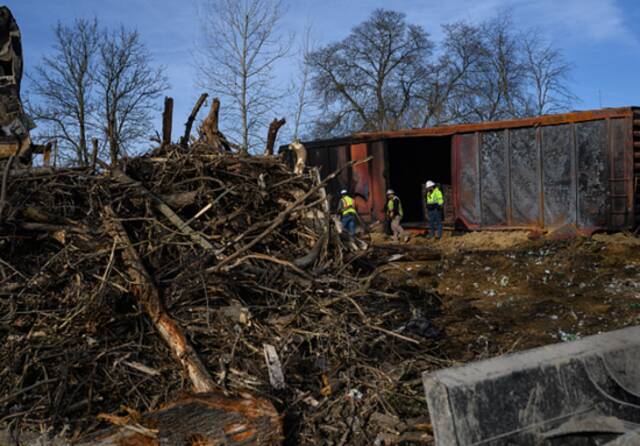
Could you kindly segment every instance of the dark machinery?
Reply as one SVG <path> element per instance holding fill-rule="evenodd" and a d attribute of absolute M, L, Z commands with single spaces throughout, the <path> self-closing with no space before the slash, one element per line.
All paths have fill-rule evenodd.
<path fill-rule="evenodd" d="M 36 153 L 45 153 L 45 158 L 48 158 L 48 147 L 33 145 L 29 133 L 35 126 L 31 120 L 24 111 L 20 97 L 20 87 L 23 70 L 23 59 L 20 30 L 10 10 L 5 6 L 0 6 L 0 160 L 16 156 L 21 164 L 30 164 L 32 155 Z"/>

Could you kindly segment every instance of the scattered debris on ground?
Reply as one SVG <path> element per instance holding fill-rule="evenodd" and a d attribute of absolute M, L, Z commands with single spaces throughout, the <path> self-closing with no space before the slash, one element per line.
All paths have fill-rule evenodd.
<path fill-rule="evenodd" d="M 135 426 L 139 435 L 160 435 L 144 423 L 146 413 L 156 411 L 194 391 L 216 391 L 230 396 L 245 394 L 269 401 L 284 418 L 284 436 L 289 444 L 316 444 L 319 437 L 332 444 L 372 444 L 378 435 L 392 429 L 404 438 L 429 438 L 419 375 L 427 365 L 438 366 L 443 362 L 432 355 L 438 332 L 429 322 L 439 303 L 435 295 L 379 278 L 362 254 L 345 251 L 328 215 L 321 187 L 312 174 L 295 175 L 275 157 L 252 158 L 217 152 L 201 144 L 188 148 L 168 146 L 141 157 L 125 160 L 116 168 L 95 173 L 85 169 L 37 169 L 10 172 L 0 232 L 0 340 L 0 424 L 14 436 L 33 429 L 79 441 L 112 425 Z M 403 422 L 392 427 L 382 422 L 396 417 Z M 368 422 L 375 413 L 379 422 Z"/>
<path fill-rule="evenodd" d="M 579 238 L 563 241 L 527 240 L 527 232 L 510 232 L 472 233 L 445 238 L 440 241 L 430 241 L 418 236 L 414 238 L 412 246 L 430 247 L 434 254 L 441 254 L 441 261 L 397 262 L 387 269 L 389 276 L 424 290 L 432 290 L 442 300 L 441 313 L 432 321 L 446 333 L 439 347 L 447 359 L 464 362 L 553 343 L 577 339 L 584 336 L 640 323 L 640 284 L 637 279 L 640 272 L 640 239 L 624 234 L 596 234 L 591 238 Z"/>

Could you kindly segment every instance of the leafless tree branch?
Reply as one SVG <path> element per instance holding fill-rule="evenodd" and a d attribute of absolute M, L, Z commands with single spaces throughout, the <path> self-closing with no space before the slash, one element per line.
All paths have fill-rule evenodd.
<path fill-rule="evenodd" d="M 227 133 L 231 138 L 239 141 L 242 151 L 247 154 L 250 147 L 255 146 L 255 142 L 264 138 L 259 133 L 259 128 L 266 125 L 268 112 L 271 112 L 273 105 L 281 96 L 274 87 L 273 67 L 275 63 L 287 55 L 291 46 L 291 40 L 282 37 L 279 29 L 284 11 L 282 2 L 278 0 L 206 0 L 202 5 L 200 13 L 202 28 L 203 41 L 196 56 L 196 62 L 202 86 L 221 98 L 227 106 L 226 121 L 233 124 Z"/>
<path fill-rule="evenodd" d="M 108 144 L 111 161 L 115 163 L 129 144 L 141 139 L 150 132 L 151 112 L 158 108 L 158 100 L 167 88 L 167 81 L 161 68 L 152 68 L 151 55 L 143 44 L 137 31 L 131 31 L 121 26 L 118 30 L 106 33 L 100 47 L 99 66 L 97 74 L 97 83 L 101 102 L 100 111 L 103 133 Z"/>
<path fill-rule="evenodd" d="M 97 57 L 101 36 L 97 20 L 76 19 L 71 26 L 58 23 L 54 29 L 54 50 L 52 55 L 43 57 L 41 63 L 34 69 L 34 73 L 30 78 L 32 82 L 32 90 L 38 98 L 37 105 L 33 104 L 29 111 L 33 118 L 46 124 L 48 136 L 58 138 L 62 152 L 73 152 L 69 155 L 77 164 L 86 166 L 90 161 L 90 151 L 88 147 L 88 133 L 96 128 L 95 113 L 97 105 L 94 94 L 96 80 L 94 76 L 97 64 Z"/>

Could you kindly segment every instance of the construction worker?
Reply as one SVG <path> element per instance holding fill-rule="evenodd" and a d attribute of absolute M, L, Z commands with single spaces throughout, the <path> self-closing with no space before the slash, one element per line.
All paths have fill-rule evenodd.
<path fill-rule="evenodd" d="M 409 239 L 409 236 L 400 224 L 403 217 L 403 211 L 401 202 L 399 197 L 395 195 L 395 192 L 390 188 L 387 193 L 386 216 L 390 223 L 394 241 L 398 241 L 401 236 L 406 243 Z"/>
<path fill-rule="evenodd" d="M 338 210 L 338 214 L 340 215 L 343 230 L 350 234 L 351 236 L 355 236 L 356 230 L 356 221 L 357 211 L 355 206 L 355 202 L 353 198 L 349 196 L 347 190 L 343 189 L 340 193 L 341 197 L 339 204 Z"/>
<path fill-rule="evenodd" d="M 441 239 L 442 235 L 442 226 L 443 214 L 444 200 L 442 192 L 433 181 L 426 181 L 426 203 L 430 228 L 430 233 L 428 237 L 430 238 L 435 236 L 437 239 Z"/>

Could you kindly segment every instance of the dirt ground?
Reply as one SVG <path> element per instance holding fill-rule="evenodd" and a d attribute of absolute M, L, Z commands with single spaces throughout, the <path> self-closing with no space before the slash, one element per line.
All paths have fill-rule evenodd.
<path fill-rule="evenodd" d="M 441 261 L 397 262 L 385 273 L 408 284 L 435 291 L 442 301 L 441 312 L 432 320 L 444 333 L 441 348 L 453 360 L 463 362 L 573 339 L 640 323 L 640 239 L 624 234 L 597 234 L 590 238 L 579 238 L 567 241 L 529 240 L 526 232 L 476 232 L 435 241 L 417 236 L 411 240 L 410 245 L 428 246 L 443 255 Z"/>
<path fill-rule="evenodd" d="M 431 292 L 441 300 L 440 308 L 431 316 L 434 326 L 443 333 L 434 349 L 434 354 L 454 365 L 545 345 L 578 339 L 585 336 L 640 323 L 640 239 L 624 234 L 597 234 L 592 237 L 562 241 L 530 240 L 527 232 L 476 232 L 434 241 L 416 235 L 408 244 L 409 248 L 442 254 L 440 260 L 414 261 L 398 261 L 383 267 L 386 280 L 393 280 Z M 388 247 L 391 240 L 378 234 L 372 240 L 375 245 Z"/>

